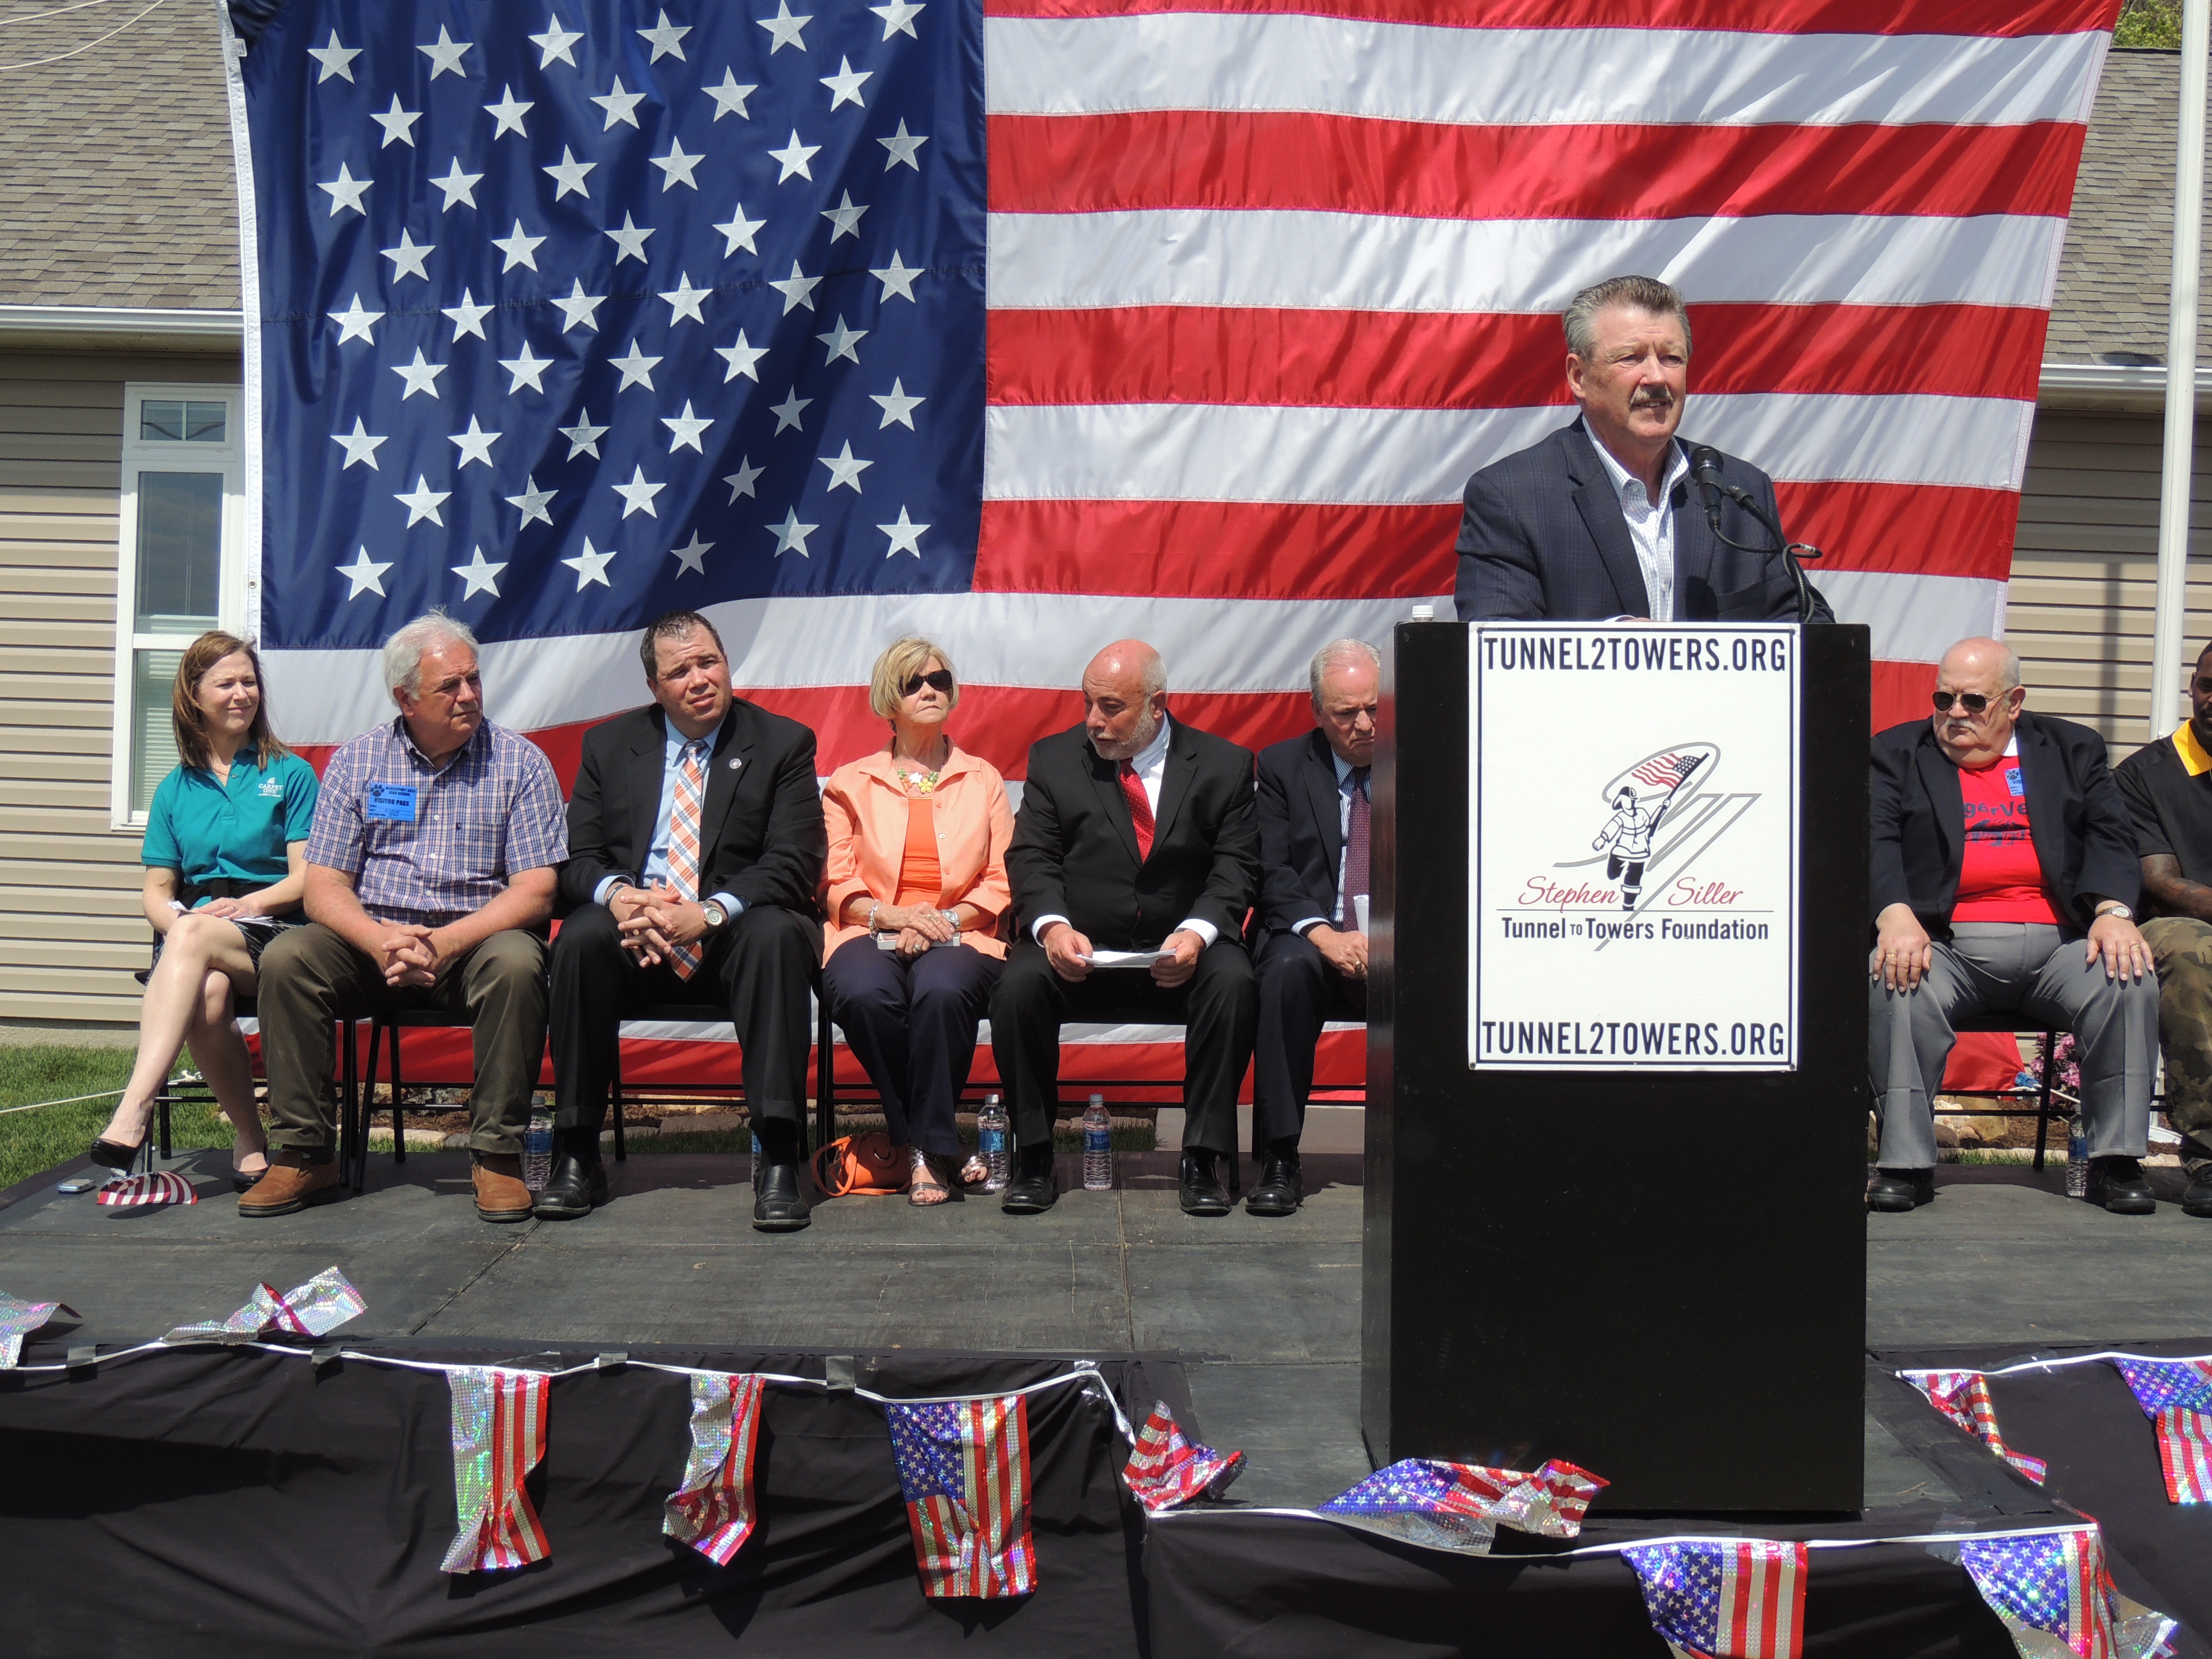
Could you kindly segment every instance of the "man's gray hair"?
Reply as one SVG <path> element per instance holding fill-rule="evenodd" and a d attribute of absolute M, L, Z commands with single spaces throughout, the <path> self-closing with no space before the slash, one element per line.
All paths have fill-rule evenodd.
<path fill-rule="evenodd" d="M 478 642 L 470 628 L 441 611 L 433 611 L 404 625 L 386 641 L 382 655 L 385 684 L 391 691 L 406 690 L 411 695 L 416 691 L 422 659 L 426 651 L 443 645 L 461 644 L 478 653 Z"/>
<path fill-rule="evenodd" d="M 1164 658 L 1155 650 L 1146 660 L 1140 677 L 1143 693 L 1148 699 L 1158 695 L 1167 689 L 1168 675 Z"/>
<path fill-rule="evenodd" d="M 1686 351 L 1691 343 L 1691 326 L 1683 297 L 1676 289 L 1656 278 L 1638 275 L 1624 275 L 1609 278 L 1578 292 L 1564 314 L 1564 326 L 1570 353 L 1588 362 L 1596 349 L 1593 325 L 1597 313 L 1610 307 L 1628 307 L 1660 315 L 1674 315 L 1680 323 Z"/>
<path fill-rule="evenodd" d="M 1331 669 L 1352 658 L 1364 659 L 1379 675 L 1382 668 L 1381 654 L 1376 647 L 1364 641 L 1351 636 L 1333 641 L 1316 653 L 1310 664 L 1310 682 L 1313 705 L 1317 712 L 1322 707 L 1322 679 Z"/>

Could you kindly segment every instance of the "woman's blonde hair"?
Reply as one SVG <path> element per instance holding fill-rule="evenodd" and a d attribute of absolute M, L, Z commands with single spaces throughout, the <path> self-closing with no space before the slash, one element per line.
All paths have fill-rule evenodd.
<path fill-rule="evenodd" d="M 252 645 L 226 632 L 211 631 L 200 635 L 183 653 L 173 688 L 173 728 L 179 759 L 187 767 L 203 770 L 210 769 L 213 753 L 206 732 L 206 717 L 196 697 L 198 681 L 226 656 L 241 653 L 247 657 L 258 684 L 258 699 L 247 740 L 262 768 L 292 751 L 274 734 L 270 720 L 266 677 Z"/>
<path fill-rule="evenodd" d="M 945 651 L 924 636 L 907 636 L 894 642 L 883 652 L 874 665 L 870 683 L 870 707 L 876 714 L 889 720 L 893 716 L 908 680 L 925 671 L 927 663 L 934 657 L 955 681 L 948 699 L 948 707 L 956 709 L 961 695 L 957 672 Z"/>

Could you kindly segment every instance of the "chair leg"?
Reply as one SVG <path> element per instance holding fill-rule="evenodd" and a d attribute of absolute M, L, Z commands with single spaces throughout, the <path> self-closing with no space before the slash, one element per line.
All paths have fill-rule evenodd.
<path fill-rule="evenodd" d="M 173 1098 L 172 1085 L 166 1080 L 155 1097 L 154 1103 L 156 1111 L 158 1147 L 160 1158 L 166 1160 L 173 1157 L 171 1109 Z"/>
<path fill-rule="evenodd" d="M 618 1024 L 614 1067 L 611 1085 L 612 1123 L 616 1160 L 619 1163 L 627 1161 L 624 1130 L 623 1086 L 622 1072 L 620 1030 Z"/>
<path fill-rule="evenodd" d="M 2041 1037 L 2040 1087 L 2039 1093 L 2037 1140 L 2031 1168 L 2039 1174 L 2045 1167 L 2048 1131 L 2051 1115 L 2054 1083 L 2056 1036 L 2054 1030 L 2045 1030 Z"/>
<path fill-rule="evenodd" d="M 402 1029 L 395 1019 L 390 1029 L 391 1092 L 390 1096 L 394 1140 L 394 1164 L 404 1164 L 406 1158 L 402 1092 L 404 1087 L 401 1066 Z"/>
<path fill-rule="evenodd" d="M 358 1194 L 365 1184 L 365 1154 L 367 1137 L 367 1113 L 362 1108 L 359 1087 L 358 1057 L 355 1022 L 350 1018 L 340 1020 L 343 1073 L 340 1096 L 339 1152 L 341 1180 Z"/>
<path fill-rule="evenodd" d="M 817 1147 L 830 1144 L 836 1137 L 836 1109 L 833 1024 L 823 989 L 817 986 L 816 995 L 817 1014 L 817 1030 L 816 1085 L 817 1089 L 816 1126 Z"/>

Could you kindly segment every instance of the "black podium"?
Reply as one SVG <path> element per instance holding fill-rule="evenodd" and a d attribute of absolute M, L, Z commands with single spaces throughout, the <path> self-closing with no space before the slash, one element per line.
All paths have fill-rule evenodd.
<path fill-rule="evenodd" d="M 1590 1073 L 1471 1068 L 1469 1055 L 1470 629 L 1450 623 L 1401 624 L 1386 672 L 1376 764 L 1363 1304 L 1363 1425 L 1377 1463 L 1414 1455 L 1526 1469 L 1559 1456 L 1610 1480 L 1599 1506 L 1618 1513 L 1843 1514 L 1859 1510 L 1863 1480 L 1869 639 L 1863 626 L 1804 629 L 1800 647 L 1796 1069 L 1741 1073 L 1622 1068 Z"/>

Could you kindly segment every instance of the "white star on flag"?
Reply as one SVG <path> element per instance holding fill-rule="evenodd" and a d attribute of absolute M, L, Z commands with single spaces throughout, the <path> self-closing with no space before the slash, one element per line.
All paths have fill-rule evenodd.
<path fill-rule="evenodd" d="M 609 94 L 592 96 L 590 101 L 599 106 L 606 113 L 602 131 L 609 131 L 619 122 L 631 125 L 635 131 L 640 128 L 635 114 L 635 105 L 644 100 L 645 94 L 627 92 L 618 75 L 614 79 Z"/>
<path fill-rule="evenodd" d="M 342 471 L 358 463 L 365 463 L 373 470 L 380 470 L 375 458 L 375 449 L 387 441 L 389 437 L 368 434 L 362 417 L 356 416 L 352 434 L 332 434 L 331 440 L 345 447 L 346 458 L 342 465 Z"/>
<path fill-rule="evenodd" d="M 585 294 L 580 278 L 576 278 L 568 296 L 550 295 L 550 302 L 561 310 L 564 318 L 562 333 L 567 332 L 580 325 L 597 331 L 595 310 L 605 301 L 606 296 L 589 296 Z"/>
<path fill-rule="evenodd" d="M 788 551 L 796 550 L 803 556 L 811 558 L 806 545 L 806 538 L 819 526 L 799 523 L 794 509 L 787 509 L 787 520 L 781 526 L 771 523 L 764 527 L 778 536 L 777 557 Z"/>
<path fill-rule="evenodd" d="M 904 268 L 900 254 L 895 250 L 890 265 L 872 270 L 868 273 L 884 284 L 879 301 L 886 301 L 895 295 L 918 303 L 912 286 L 914 279 L 926 271 L 924 267 Z"/>
<path fill-rule="evenodd" d="M 494 116 L 497 124 L 493 136 L 495 139 L 511 132 L 518 136 L 528 137 L 521 117 L 534 106 L 534 101 L 520 101 L 515 99 L 510 88 L 503 85 L 501 100 L 497 104 L 483 105 L 485 111 Z"/>
<path fill-rule="evenodd" d="M 634 467 L 633 478 L 626 483 L 615 483 L 610 487 L 623 498 L 625 504 L 622 516 L 624 520 L 641 510 L 648 516 L 658 517 L 653 499 L 667 486 L 663 483 L 652 483 L 645 480 L 641 465 Z"/>
<path fill-rule="evenodd" d="M 902 380 L 896 378 L 890 394 L 870 394 L 871 400 L 878 403 L 884 411 L 878 430 L 896 423 L 902 425 L 911 431 L 915 429 L 912 416 L 914 410 L 927 400 L 926 397 L 903 394 Z"/>
<path fill-rule="evenodd" d="M 340 565 L 334 568 L 352 582 L 348 599 L 358 597 L 365 591 L 371 592 L 380 597 L 386 597 L 380 578 L 383 573 L 392 568 L 391 562 L 372 562 L 364 546 L 359 549 L 356 562 L 351 566 Z"/>
<path fill-rule="evenodd" d="M 760 382 L 756 366 L 759 359 L 767 354 L 767 348 L 750 348 L 744 331 L 740 329 L 733 346 L 714 349 L 717 355 L 724 358 L 728 366 L 725 378 L 726 384 L 741 376 L 753 380 L 757 385 Z"/>
<path fill-rule="evenodd" d="M 738 472 L 725 476 L 722 481 L 731 487 L 730 505 L 734 505 L 740 495 L 757 496 L 755 486 L 765 468 L 751 466 L 747 457 L 741 457 Z"/>
<path fill-rule="evenodd" d="M 842 193 L 842 199 L 838 207 L 821 211 L 821 216 L 830 221 L 833 226 L 832 242 L 849 234 L 857 240 L 859 222 L 868 208 L 866 204 L 854 206 L 848 191 Z"/>
<path fill-rule="evenodd" d="M 659 356 L 647 356 L 642 353 L 639 343 L 634 339 L 627 355 L 622 357 L 609 357 L 609 365 L 618 369 L 622 377 L 617 392 L 640 385 L 647 390 L 655 390 L 650 371 L 663 360 Z"/>
<path fill-rule="evenodd" d="M 338 343 L 357 339 L 374 344 L 373 325 L 386 313 L 364 310 L 359 294 L 356 290 L 346 311 L 326 313 L 329 317 L 342 325 Z"/>
<path fill-rule="evenodd" d="M 370 112 L 370 118 L 383 128 L 384 136 L 380 148 L 387 148 L 394 142 L 401 142 L 411 148 L 415 145 L 411 132 L 412 125 L 421 118 L 421 112 L 407 112 L 403 109 L 400 98 L 395 93 L 387 112 Z"/>
<path fill-rule="evenodd" d="M 705 299 L 712 295 L 713 289 L 696 289 L 689 283 L 688 275 L 679 272 L 679 283 L 676 289 L 661 292 L 657 296 L 672 307 L 671 327 L 684 319 L 703 323 L 700 307 Z"/>
<path fill-rule="evenodd" d="M 428 182 L 441 190 L 444 195 L 441 210 L 449 210 L 458 203 L 473 209 L 476 205 L 473 198 L 473 188 L 485 175 L 463 172 L 457 155 L 452 161 L 446 177 L 431 179 Z"/>
<path fill-rule="evenodd" d="M 686 546 L 669 550 L 679 562 L 678 575 L 690 572 L 704 575 L 703 562 L 705 554 L 712 550 L 714 544 L 702 542 L 695 528 Z"/>
<path fill-rule="evenodd" d="M 612 549 L 605 553 L 595 552 L 589 538 L 586 537 L 580 557 L 561 560 L 562 564 L 578 572 L 577 591 L 580 594 L 586 586 L 595 582 L 601 586 L 612 586 L 605 574 L 606 567 L 616 555 Z"/>
<path fill-rule="evenodd" d="M 852 453 L 850 443 L 846 441 L 838 457 L 817 457 L 817 462 L 830 470 L 831 480 L 829 489 L 832 491 L 840 487 L 849 487 L 856 494 L 863 493 L 859 474 L 875 463 L 863 459 L 856 459 Z"/>
<path fill-rule="evenodd" d="M 802 306 L 811 311 L 815 308 L 811 295 L 813 290 L 825 278 L 804 276 L 798 262 L 794 259 L 790 277 L 769 282 L 766 285 L 783 294 L 785 299 L 784 315 Z"/>
<path fill-rule="evenodd" d="M 903 551 L 920 558 L 919 537 L 931 527 L 928 524 L 913 524 L 907 508 L 902 505 L 897 523 L 875 526 L 890 538 L 890 546 L 885 557 L 892 557 Z"/>
<path fill-rule="evenodd" d="M 392 366 L 392 372 L 402 376 L 407 388 L 403 394 L 403 403 L 419 392 L 426 392 L 434 399 L 440 397 L 434 382 L 447 365 L 428 363 L 419 346 L 415 351 L 410 364 Z"/>
<path fill-rule="evenodd" d="M 508 370 L 511 379 L 508 395 L 512 396 L 526 384 L 534 391 L 543 393 L 542 374 L 553 362 L 554 359 L 535 357 L 526 339 L 517 358 L 498 360 L 501 367 Z"/>
<path fill-rule="evenodd" d="M 472 598 L 481 592 L 489 593 L 495 598 L 500 597 L 495 580 L 507 567 L 505 562 L 489 562 L 484 560 L 481 547 L 472 547 L 471 562 L 465 566 L 450 567 L 452 573 L 463 578 L 467 585 L 462 599 Z"/>
<path fill-rule="evenodd" d="M 855 331 L 849 328 L 840 313 L 834 331 L 814 337 L 828 348 L 829 354 L 825 362 L 834 362 L 842 356 L 858 364 L 859 361 L 855 349 L 858 342 L 866 337 L 870 331 Z"/>
<path fill-rule="evenodd" d="M 507 237 L 491 239 L 491 245 L 501 249 L 506 258 L 501 267 L 502 272 L 520 265 L 534 270 L 538 269 L 534 256 L 534 249 L 545 241 L 548 237 L 526 235 L 518 217 L 514 222 L 513 229 Z"/>
<path fill-rule="evenodd" d="M 803 144 L 794 127 L 785 149 L 770 149 L 765 153 L 781 165 L 778 183 L 785 182 L 795 176 L 812 181 L 808 161 L 823 147 L 819 145 L 810 146 Z"/>
<path fill-rule="evenodd" d="M 374 180 L 366 179 L 356 179 L 351 177 L 346 165 L 342 161 L 336 180 L 318 183 L 316 187 L 329 193 L 332 198 L 328 217 L 335 217 L 342 209 L 349 209 L 367 216 L 361 198 Z"/>
<path fill-rule="evenodd" d="M 361 55 L 364 49 L 343 47 L 334 27 L 331 30 L 327 45 L 321 48 L 311 47 L 307 49 L 308 55 L 316 60 L 319 67 L 317 81 L 319 84 L 336 76 L 352 82 L 354 78 L 349 67 L 352 60 Z"/>
<path fill-rule="evenodd" d="M 395 283 L 410 276 L 428 281 L 428 275 L 424 263 L 434 250 L 435 244 L 416 245 L 412 242 L 410 233 L 404 228 L 398 246 L 381 250 L 381 256 L 395 262 L 392 280 Z"/>
<path fill-rule="evenodd" d="M 429 78 L 434 82 L 440 75 L 449 72 L 459 76 L 464 74 L 461 65 L 462 55 L 472 47 L 473 43 L 453 41 L 447 27 L 441 25 L 437 43 L 418 45 L 417 50 L 430 58 L 433 65 Z"/>
<path fill-rule="evenodd" d="M 872 76 L 872 71 L 854 71 L 848 58 L 841 56 L 838 74 L 819 78 L 820 82 L 833 93 L 832 112 L 848 101 L 865 109 L 860 93 L 861 84 Z"/>
<path fill-rule="evenodd" d="M 774 19 L 758 20 L 758 26 L 769 31 L 774 38 L 770 53 L 772 57 L 787 45 L 805 50 L 801 31 L 805 25 L 813 21 L 811 15 L 793 15 L 787 0 L 779 0 L 778 15 Z"/>
<path fill-rule="evenodd" d="M 714 100 L 717 106 L 714 119 L 717 122 L 726 115 L 733 113 L 743 118 L 750 118 L 745 100 L 758 88 L 757 84 L 736 83 L 733 71 L 726 68 L 724 82 L 720 87 L 709 87 L 703 88 L 707 95 Z"/>
<path fill-rule="evenodd" d="M 889 41 L 894 33 L 902 33 L 918 41 L 918 36 L 913 26 L 913 20 L 926 8 L 921 3 L 909 3 L 908 0 L 891 0 L 888 4 L 866 8 L 870 12 L 885 21 L 882 40 Z"/>
<path fill-rule="evenodd" d="M 482 429 L 478 417 L 472 413 L 468 431 L 465 434 L 449 434 L 449 441 L 459 447 L 459 458 L 456 464 L 457 472 L 473 462 L 482 464 L 489 469 L 493 466 L 489 447 L 503 434 L 499 432 L 486 432 Z"/>
<path fill-rule="evenodd" d="M 635 32 L 653 46 L 648 62 L 657 62 L 664 56 L 672 55 L 680 60 L 686 60 L 680 45 L 683 37 L 691 32 L 689 26 L 672 25 L 666 9 L 659 9 L 656 27 L 638 29 Z"/>
<path fill-rule="evenodd" d="M 662 170 L 664 174 L 662 187 L 664 192 L 679 182 L 696 191 L 697 185 L 692 172 L 704 157 L 704 153 L 688 154 L 683 150 L 680 142 L 672 137 L 670 152 L 666 156 L 648 158 L 652 165 Z"/>
<path fill-rule="evenodd" d="M 471 335 L 481 339 L 487 339 L 482 326 L 483 319 L 491 313 L 495 307 L 474 303 L 471 290 L 465 287 L 460 304 L 455 307 L 441 308 L 441 314 L 453 323 L 453 341 L 457 343 L 464 335 Z"/>
<path fill-rule="evenodd" d="M 917 153 L 920 146 L 928 141 L 927 135 L 910 135 L 902 117 L 894 137 L 879 138 L 876 140 L 890 152 L 884 171 L 888 172 L 902 164 L 919 173 Z"/>
<path fill-rule="evenodd" d="M 556 180 L 557 185 L 555 200 L 558 201 L 572 191 L 590 198 L 585 175 L 596 168 L 596 162 L 577 161 L 574 156 L 572 148 L 564 144 L 562 159 L 559 163 L 544 167 L 541 170 Z"/>
<path fill-rule="evenodd" d="M 617 261 L 617 266 L 623 259 L 635 258 L 642 263 L 646 262 L 643 246 L 645 240 L 654 233 L 652 227 L 641 228 L 635 226 L 633 214 L 626 210 L 623 227 L 620 230 L 606 229 L 602 233 L 616 242 L 618 251 Z"/>
<path fill-rule="evenodd" d="M 770 411 L 779 416 L 775 434 L 780 434 L 787 428 L 804 429 L 799 415 L 813 399 L 798 398 L 794 386 L 783 404 L 770 406 Z"/>
<path fill-rule="evenodd" d="M 521 515 L 517 526 L 518 531 L 533 521 L 543 521 L 550 526 L 552 522 L 548 507 L 556 493 L 550 490 L 541 490 L 534 484 L 534 476 L 526 474 L 525 492 L 504 497 L 505 501 L 519 508 Z"/>
<path fill-rule="evenodd" d="M 550 14 L 545 32 L 526 37 L 541 49 L 540 70 L 547 69 L 556 59 L 566 63 L 572 68 L 578 67 L 569 48 L 585 37 L 581 31 L 573 32 L 565 29 L 557 15 Z"/>
<path fill-rule="evenodd" d="M 573 460 L 583 454 L 599 459 L 598 440 L 605 435 L 611 428 L 603 425 L 595 425 L 590 422 L 587 411 L 580 410 L 580 419 L 574 426 L 556 428 L 561 434 L 568 439 L 571 446 L 567 459 Z"/>
<path fill-rule="evenodd" d="M 443 501 L 450 497 L 452 492 L 434 491 L 428 489 L 426 478 L 419 474 L 413 491 L 395 493 L 395 498 L 409 508 L 408 528 L 426 519 L 441 528 L 444 528 L 439 508 Z"/>
<path fill-rule="evenodd" d="M 661 423 L 669 428 L 672 434 L 668 452 L 672 455 L 677 449 L 686 447 L 704 455 L 701 440 L 706 430 L 714 423 L 711 417 L 695 417 L 692 401 L 687 398 L 682 415 L 676 417 L 661 417 Z"/>
<path fill-rule="evenodd" d="M 757 253 L 753 234 L 765 225 L 767 220 L 753 221 L 746 219 L 741 203 L 734 208 L 732 218 L 727 222 L 714 224 L 713 228 L 722 233 L 726 238 L 726 258 L 735 253 L 741 247 L 746 251 Z"/>

